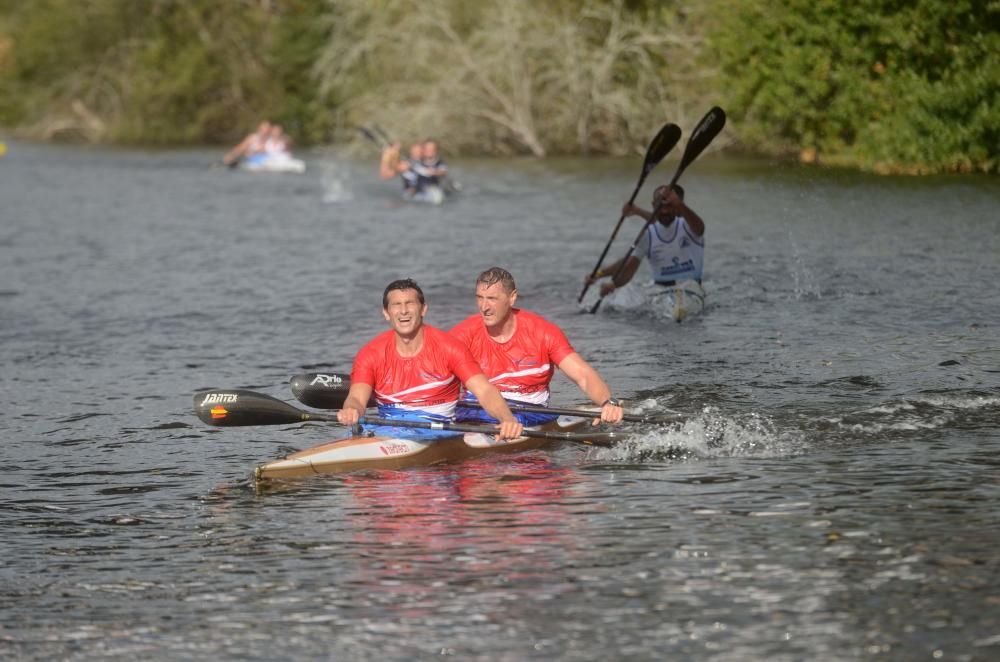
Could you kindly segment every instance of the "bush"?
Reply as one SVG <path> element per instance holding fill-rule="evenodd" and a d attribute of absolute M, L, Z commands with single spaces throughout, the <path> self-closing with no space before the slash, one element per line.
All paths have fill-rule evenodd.
<path fill-rule="evenodd" d="M 325 4 L 322 0 L 290 0 L 262 3 L 222 3 L 211 0 L 146 0 L 101 0 L 87 3 L 76 0 L 0 0 L 0 15 L 7 17 L 0 26 L 0 66 L 0 123 L 21 126 L 27 134 L 38 137 L 171 144 L 236 140 L 265 117 L 282 122 L 291 133 L 316 138 L 329 134 L 330 116 L 321 109 L 332 101 L 319 97 L 310 78 L 310 65 L 326 36 L 314 23 Z"/>
<path fill-rule="evenodd" d="M 882 172 L 997 171 L 1000 143 L 997 137 L 1000 116 L 1000 4 L 972 0 L 903 2 L 890 0 L 861 0 L 849 4 L 828 0 L 752 0 L 748 2 L 729 2 L 724 20 L 712 40 L 722 60 L 724 85 L 730 92 L 730 114 L 742 127 L 742 137 L 751 149 L 770 152 L 798 151 L 806 161 L 816 157 L 830 163 L 847 163 Z"/>

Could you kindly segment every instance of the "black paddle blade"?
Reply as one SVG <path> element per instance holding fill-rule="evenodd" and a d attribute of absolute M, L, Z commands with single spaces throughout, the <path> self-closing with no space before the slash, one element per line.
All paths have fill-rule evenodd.
<path fill-rule="evenodd" d="M 296 399 L 306 405 L 320 409 L 341 409 L 349 393 L 350 385 L 350 375 L 335 373 L 306 373 L 292 377 L 290 381 L 291 390 Z M 368 407 L 374 407 L 376 404 L 373 396 L 368 403 Z"/>
<path fill-rule="evenodd" d="M 357 126 L 359 132 L 367 138 L 367 139 L 380 148 L 384 146 L 384 143 L 375 136 L 372 131 L 363 126 Z"/>
<path fill-rule="evenodd" d="M 681 131 L 680 127 L 672 123 L 665 124 L 651 142 L 647 150 L 646 157 L 643 167 L 643 177 L 649 174 L 662 159 L 674 148 L 681 138 Z"/>
<path fill-rule="evenodd" d="M 725 112 L 718 106 L 711 108 L 694 129 L 689 139 L 677 171 L 671 181 L 671 185 L 675 184 L 683 172 L 704 150 L 721 131 L 727 122 Z"/>
<path fill-rule="evenodd" d="M 313 418 L 313 416 L 271 396 L 246 390 L 233 389 L 229 390 L 214 390 L 194 395 L 194 412 L 198 418 L 209 425 L 224 426 L 273 425 L 295 423 Z"/>
<path fill-rule="evenodd" d="M 390 144 L 393 142 L 387 133 L 378 125 L 374 125 L 373 128 L 376 133 L 384 140 L 386 144 Z"/>

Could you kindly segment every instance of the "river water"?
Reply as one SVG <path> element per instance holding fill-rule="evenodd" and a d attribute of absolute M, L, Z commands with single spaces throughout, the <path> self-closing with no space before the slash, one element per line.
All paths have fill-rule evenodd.
<path fill-rule="evenodd" d="M 208 168 L 217 152 L 100 150 L 14 144 L 0 161 L 0 435 L 2 551 L 0 558 L 0 656 L 6 659 L 439 659 L 824 659 L 997 659 L 1000 647 L 1000 188 L 995 177 L 879 178 L 837 171 L 703 157 L 684 173 L 688 202 L 707 220 L 706 312 L 679 325 L 638 310 L 582 314 L 575 299 L 639 174 L 640 159 L 454 162 L 464 192 L 440 208 L 399 204 L 395 184 L 377 181 L 374 160 L 316 151 L 304 175 L 258 175 Z M 254 465 L 343 433 L 320 425 L 209 429 L 191 413 L 193 393 L 208 387 L 251 388 L 292 402 L 288 378 L 316 369 L 347 372 L 359 344 L 385 328 L 379 308 L 382 287 L 393 278 L 412 276 L 426 289 L 430 324 L 446 327 L 474 311 L 474 275 L 495 263 L 515 273 L 523 306 L 557 321 L 618 394 L 645 411 L 683 411 L 687 422 L 664 427 L 632 426 L 630 440 L 607 450 L 574 444 L 426 469 L 312 478 L 257 492 L 248 480 Z M 579 405 L 580 396 L 562 375 L 554 381 L 554 405 Z M 640 202 L 676 168 L 668 159 L 649 179 Z M 623 253 L 640 226 L 630 219 L 610 255 Z"/>

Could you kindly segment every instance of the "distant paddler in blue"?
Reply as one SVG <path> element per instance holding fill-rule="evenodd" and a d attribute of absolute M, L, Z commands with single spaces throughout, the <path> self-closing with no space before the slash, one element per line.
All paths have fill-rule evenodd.
<path fill-rule="evenodd" d="M 269 121 L 263 120 L 255 131 L 249 134 L 238 144 L 223 157 L 223 163 L 230 167 L 236 167 L 242 160 L 265 152 L 268 140 L 271 136 L 272 125 Z"/>
<path fill-rule="evenodd" d="M 592 283 L 607 277 L 613 277 L 601 285 L 600 291 L 602 298 L 628 284 L 635 274 L 643 257 L 648 259 L 654 284 L 667 288 L 689 283 L 700 290 L 704 261 L 704 238 L 705 224 L 702 218 L 684 202 L 684 190 L 679 184 L 658 186 L 653 195 L 653 211 L 648 211 L 627 202 L 622 209 L 622 217 L 638 216 L 648 221 L 645 232 L 624 264 L 620 260 L 597 271 L 593 277 L 588 275 L 586 281 Z"/>
<path fill-rule="evenodd" d="M 423 153 L 418 174 L 424 181 L 425 185 L 441 186 L 448 173 L 448 166 L 440 155 L 437 141 L 430 139 L 426 139 L 423 144 Z"/>
<path fill-rule="evenodd" d="M 443 202 L 444 196 L 440 181 L 448 174 L 447 166 L 440 156 L 438 143 L 431 139 L 423 141 L 414 143 L 410 146 L 407 158 L 400 158 L 401 144 L 393 143 L 383 150 L 380 165 L 380 176 L 386 180 L 399 176 L 402 181 L 404 198 L 411 200 L 436 204 Z"/>
<path fill-rule="evenodd" d="M 423 143 L 415 143 L 410 146 L 406 159 L 401 157 L 401 144 L 397 142 L 390 145 L 383 150 L 380 165 L 380 175 L 385 181 L 397 176 L 401 178 L 404 196 L 411 197 L 419 191 L 421 183 L 418 171 L 422 161 L 423 153 Z"/>
<path fill-rule="evenodd" d="M 292 156 L 289 138 L 280 124 L 262 121 L 257 130 L 248 136 L 224 157 L 224 163 L 232 168 L 238 166 L 244 170 L 259 172 L 305 172 L 305 162 Z"/>

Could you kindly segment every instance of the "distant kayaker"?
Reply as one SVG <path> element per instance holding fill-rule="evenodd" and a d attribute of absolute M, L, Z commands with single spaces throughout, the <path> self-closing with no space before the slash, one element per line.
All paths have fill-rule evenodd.
<path fill-rule="evenodd" d="M 270 126 L 270 130 L 264 143 L 264 150 L 268 155 L 291 156 L 291 145 L 290 140 L 280 124 L 275 123 Z"/>
<path fill-rule="evenodd" d="M 402 159 L 400 153 L 401 147 L 400 143 L 394 143 L 383 150 L 380 165 L 380 176 L 387 180 L 399 176 L 402 180 L 404 195 L 409 196 L 415 195 L 423 190 L 426 179 L 420 174 L 424 168 L 422 161 L 424 157 L 424 143 L 416 142 L 409 147 L 408 158 Z"/>
<path fill-rule="evenodd" d="M 510 439 L 520 436 L 523 426 L 511 412 L 500 393 L 488 380 L 466 347 L 443 331 L 422 323 L 427 309 L 422 289 L 411 278 L 391 282 L 384 290 L 382 302 L 384 316 L 391 328 L 362 347 L 355 359 L 351 375 L 351 386 L 344 404 L 337 414 L 338 421 L 345 425 L 354 425 L 361 417 L 373 392 L 382 418 L 446 421 L 453 420 L 462 385 L 476 397 L 499 424 L 499 438 Z"/>
<path fill-rule="evenodd" d="M 265 152 L 268 141 L 272 134 L 272 124 L 268 121 L 264 120 L 259 125 L 256 131 L 247 135 L 244 139 L 223 157 L 223 164 L 230 166 L 234 166 L 241 160 Z"/>
<path fill-rule="evenodd" d="M 476 299 L 479 312 L 462 321 L 450 330 L 450 334 L 461 341 L 471 352 L 488 378 L 509 402 L 536 405 L 549 405 L 550 382 L 558 366 L 600 410 L 598 422 L 616 423 L 622 419 L 623 412 L 619 402 L 612 397 L 611 390 L 595 369 L 576 352 L 560 328 L 534 313 L 516 308 L 517 292 L 513 276 L 505 269 L 493 267 L 480 274 L 476 281 Z M 518 412 L 517 416 L 524 424 L 533 425 L 555 420 L 556 415 Z M 459 418 L 467 420 L 477 419 L 490 420 L 477 410 L 460 407 Z"/>
<path fill-rule="evenodd" d="M 423 143 L 423 151 L 421 161 L 421 167 L 417 171 L 423 186 L 431 185 L 436 186 L 440 186 L 445 178 L 448 174 L 448 169 L 447 165 L 439 153 L 439 146 L 436 140 L 427 138 Z"/>
<path fill-rule="evenodd" d="M 653 281 L 659 285 L 670 287 L 682 281 L 691 280 L 701 283 L 704 263 L 704 238 L 705 224 L 701 217 L 684 203 L 684 189 L 675 183 L 672 188 L 668 185 L 658 187 L 653 194 L 653 213 L 627 202 L 622 209 L 623 217 L 637 215 L 649 222 L 656 213 L 656 223 L 650 223 L 619 276 L 602 284 L 600 291 L 602 298 L 629 283 L 635 274 L 642 259 L 648 257 Z M 592 283 L 606 277 L 613 277 L 621 267 L 622 259 L 599 270 L 592 278 L 588 275 L 585 280 Z"/>

